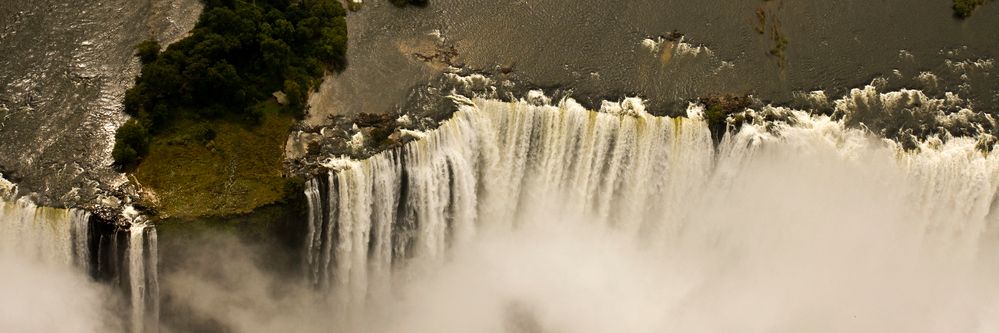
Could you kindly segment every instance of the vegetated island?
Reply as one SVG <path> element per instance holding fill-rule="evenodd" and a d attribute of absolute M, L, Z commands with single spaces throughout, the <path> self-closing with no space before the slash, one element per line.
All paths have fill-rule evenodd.
<path fill-rule="evenodd" d="M 956 16 L 961 18 L 965 18 L 969 17 L 974 10 L 978 7 L 985 4 L 986 0 L 954 0 L 953 8 Z"/>
<path fill-rule="evenodd" d="M 191 34 L 163 50 L 155 40 L 140 43 L 137 53 L 142 64 L 141 74 L 125 95 L 124 112 L 133 117 L 117 130 L 113 154 L 116 166 L 131 173 L 144 190 L 143 204 L 163 217 L 218 216 L 247 213 L 260 206 L 278 202 L 298 191 L 298 181 L 283 177 L 284 144 L 294 122 L 305 114 L 308 92 L 317 87 L 326 73 L 344 67 L 347 42 L 346 12 L 338 0 L 205 0 L 204 10 Z"/>

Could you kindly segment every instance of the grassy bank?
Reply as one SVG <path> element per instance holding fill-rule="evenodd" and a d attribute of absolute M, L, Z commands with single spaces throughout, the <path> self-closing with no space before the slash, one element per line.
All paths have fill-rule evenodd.
<path fill-rule="evenodd" d="M 218 120 L 211 122 L 182 121 L 169 132 L 154 137 L 147 156 L 134 172 L 135 179 L 144 187 L 149 195 L 145 196 L 149 206 L 156 207 L 161 216 L 174 217 L 217 216 L 246 213 L 257 207 L 280 201 L 288 194 L 286 190 L 290 181 L 282 176 L 285 141 L 295 118 L 272 101 L 257 106 L 262 118 L 257 124 L 238 120 Z"/>

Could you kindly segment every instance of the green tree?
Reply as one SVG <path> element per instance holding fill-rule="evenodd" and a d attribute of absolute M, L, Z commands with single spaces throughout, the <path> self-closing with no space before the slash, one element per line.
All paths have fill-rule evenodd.
<path fill-rule="evenodd" d="M 161 47 L 157 40 L 153 39 L 148 40 L 144 41 L 137 45 L 137 55 L 139 58 L 141 63 L 146 64 L 150 63 L 154 61 L 158 58 L 161 48 Z"/>
<path fill-rule="evenodd" d="M 112 152 L 112 156 L 116 164 L 123 167 L 128 168 L 137 164 L 140 157 L 148 153 L 149 142 L 148 131 L 141 125 L 139 121 L 133 118 L 129 120 L 118 129 L 115 136 L 116 141 Z"/>
<path fill-rule="evenodd" d="M 953 8 L 955 13 L 958 17 L 965 18 L 971 15 L 972 11 L 979 6 L 984 4 L 986 0 L 954 0 Z"/>
<path fill-rule="evenodd" d="M 303 105 L 305 101 L 306 97 L 306 92 L 302 90 L 301 85 L 293 80 L 286 80 L 284 83 L 284 91 L 288 99 L 289 103 L 292 107 L 296 109 L 300 109 Z"/>
<path fill-rule="evenodd" d="M 262 36 L 260 46 L 260 52 L 264 61 L 264 65 L 270 69 L 270 70 L 279 72 L 284 70 L 289 64 L 291 56 L 291 48 L 283 41 L 273 39 L 267 36 Z"/>

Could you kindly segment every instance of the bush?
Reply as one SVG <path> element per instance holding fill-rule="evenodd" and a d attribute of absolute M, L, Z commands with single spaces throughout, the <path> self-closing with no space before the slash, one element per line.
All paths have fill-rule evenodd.
<path fill-rule="evenodd" d="M 979 6 L 984 4 L 985 0 L 954 0 L 953 8 L 956 16 L 963 18 L 970 16 L 973 10 Z"/>
<path fill-rule="evenodd" d="M 145 127 L 136 119 L 130 119 L 117 130 L 115 137 L 116 140 L 112 155 L 116 165 L 128 168 L 133 166 L 138 163 L 139 159 L 148 152 L 149 144 L 149 134 Z"/>
<path fill-rule="evenodd" d="M 292 80 L 286 80 L 284 83 L 284 91 L 287 97 L 290 106 L 291 106 L 295 109 L 301 109 L 306 100 L 307 96 L 306 92 L 302 90 L 300 84 Z"/>
<path fill-rule="evenodd" d="M 701 103 L 705 106 L 704 118 L 712 134 L 713 139 L 717 142 L 721 140 L 728 128 L 727 118 L 733 113 L 741 111 L 750 106 L 751 102 L 749 96 L 720 95 L 701 99 Z"/>
<path fill-rule="evenodd" d="M 216 138 L 217 134 L 214 128 L 210 124 L 206 123 L 200 123 L 200 124 L 193 126 L 190 131 L 191 138 L 201 144 L 205 144 L 212 140 Z"/>
<path fill-rule="evenodd" d="M 112 154 L 115 164 L 126 169 L 134 167 L 138 162 L 139 157 L 137 152 L 131 147 L 125 144 L 116 142 L 113 149 Z"/>
<path fill-rule="evenodd" d="M 142 85 L 137 85 L 126 91 L 123 102 L 125 113 L 134 117 L 139 115 L 139 111 L 146 102 L 147 96 Z"/>
<path fill-rule="evenodd" d="M 161 48 L 160 44 L 154 39 L 150 39 L 138 44 L 137 49 L 137 55 L 140 59 L 140 63 L 146 64 L 150 63 L 154 61 L 158 58 Z"/>
<path fill-rule="evenodd" d="M 376 144 L 383 144 L 387 143 L 388 139 L 394 131 L 396 129 L 392 127 L 375 127 L 371 132 L 371 136 L 370 141 Z"/>

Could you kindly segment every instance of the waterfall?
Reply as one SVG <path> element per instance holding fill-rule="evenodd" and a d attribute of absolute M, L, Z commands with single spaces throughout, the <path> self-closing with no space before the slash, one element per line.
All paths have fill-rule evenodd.
<path fill-rule="evenodd" d="M 997 205 L 999 186 L 999 157 L 976 150 L 975 138 L 930 139 L 917 151 L 906 151 L 898 144 L 846 126 L 842 121 L 785 109 L 786 119 L 747 124 L 729 133 L 716 145 L 699 109 L 691 107 L 688 118 L 655 117 L 644 112 L 640 102 L 605 103 L 600 111 L 589 111 L 569 98 L 556 105 L 535 102 L 476 99 L 464 101 L 452 118 L 426 134 L 425 138 L 363 160 L 331 157 L 325 164 L 332 171 L 308 182 L 306 190 L 310 211 L 305 257 L 310 281 L 345 304 L 356 306 L 391 291 L 392 273 L 402 267 L 433 266 L 448 260 L 450 249 L 472 241 L 485 229 L 519 229 L 526 224 L 549 223 L 550 218 L 585 221 L 612 228 L 641 242 L 680 244 L 697 237 L 699 242 L 737 247 L 746 242 L 734 230 L 744 229 L 712 208 L 755 210 L 753 202 L 768 199 L 763 191 L 758 198 L 742 198 L 742 192 L 761 186 L 748 180 L 780 168 L 766 168 L 770 161 L 822 160 L 827 156 L 838 163 L 890 177 L 871 177 L 868 182 L 897 187 L 897 201 L 912 203 L 899 219 L 926 244 L 947 244 L 935 249 L 971 261 L 982 251 L 983 238 L 999 220 Z M 767 214 L 783 214 L 778 209 Z"/>
<path fill-rule="evenodd" d="M 93 223 L 90 212 L 78 209 L 62 209 L 37 206 L 25 197 L 14 202 L 0 201 L 0 251 L 5 251 L 33 262 L 71 267 L 96 279 L 120 287 L 122 291 L 128 291 L 131 298 L 133 332 L 156 332 L 159 320 L 159 302 L 157 236 L 155 228 L 148 224 L 137 222 L 126 231 L 117 226 L 105 223 Z M 128 238 L 118 237 L 127 232 Z M 127 274 L 127 281 L 122 275 Z"/>
<path fill-rule="evenodd" d="M 605 106 L 606 112 L 591 112 L 570 100 L 557 106 L 510 103 L 480 99 L 456 112 L 452 118 L 422 139 L 395 151 L 387 151 L 362 161 L 331 159 L 327 164 L 333 171 L 324 178 L 310 181 L 306 191 L 310 207 L 307 262 L 313 282 L 320 287 L 331 287 L 342 298 L 357 302 L 372 293 L 384 293 L 397 258 L 418 258 L 429 263 L 444 259 L 450 246 L 470 241 L 481 227 L 513 228 L 519 216 L 557 203 L 549 201 L 549 193 L 567 194 L 557 205 L 563 214 L 587 215 L 603 221 L 629 221 L 626 227 L 637 229 L 649 222 L 640 219 L 657 215 L 641 211 L 650 207 L 643 202 L 662 202 L 658 210 L 664 211 L 684 200 L 681 194 L 696 187 L 710 170 L 714 149 L 705 123 L 677 118 L 648 116 L 632 100 L 617 106 Z M 673 179 L 671 186 L 652 181 L 656 179 Z"/>
<path fill-rule="evenodd" d="M 74 209 L 71 212 L 71 231 L 74 257 L 74 261 L 80 269 L 88 271 L 91 264 L 90 244 L 91 236 L 90 213 L 84 210 Z"/>
<path fill-rule="evenodd" d="M 130 288 L 131 294 L 131 319 L 133 332 L 157 332 L 159 323 L 159 289 L 157 268 L 158 264 L 158 249 L 156 228 L 141 222 L 136 222 L 129 227 L 129 247 L 128 251 Z"/>
<path fill-rule="evenodd" d="M 0 293 L 4 299 L 0 307 L 0 330 L 7 332 L 105 332 L 118 331 L 119 325 L 113 317 L 107 316 L 114 301 L 104 288 L 88 277 L 92 262 L 91 238 L 94 232 L 90 214 L 83 210 L 54 208 L 37 206 L 25 197 L 14 201 L 0 201 L 0 271 Z"/>
<path fill-rule="evenodd" d="M 76 209 L 62 209 L 39 207 L 29 200 L 23 198 L 14 202 L 0 201 L 0 250 L 7 250 L 22 256 L 30 257 L 44 263 L 74 265 L 86 270 L 90 263 L 90 249 L 89 244 L 90 214 L 85 211 Z"/>

